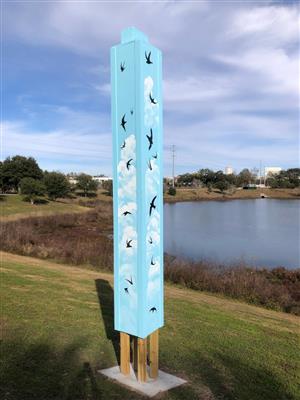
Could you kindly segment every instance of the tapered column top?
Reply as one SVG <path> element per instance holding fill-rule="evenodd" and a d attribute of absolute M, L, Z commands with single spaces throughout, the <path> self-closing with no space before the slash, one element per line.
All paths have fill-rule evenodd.
<path fill-rule="evenodd" d="M 126 43 L 134 41 L 139 41 L 148 42 L 148 37 L 142 32 L 134 27 L 130 27 L 125 29 L 121 32 L 121 43 Z"/>

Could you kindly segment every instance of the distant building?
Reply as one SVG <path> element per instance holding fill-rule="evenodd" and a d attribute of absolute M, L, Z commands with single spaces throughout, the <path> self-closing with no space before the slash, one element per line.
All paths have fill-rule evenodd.
<path fill-rule="evenodd" d="M 76 185 L 77 183 L 77 175 L 75 174 L 70 174 L 66 175 L 66 177 L 71 185 Z"/>
<path fill-rule="evenodd" d="M 232 167 L 230 166 L 226 166 L 225 169 L 225 175 L 229 175 L 234 173 L 232 172 L 234 172 Z"/>
<path fill-rule="evenodd" d="M 164 180 L 167 185 L 172 185 L 173 181 L 173 177 L 164 177 Z M 177 184 L 178 177 L 176 177 L 178 176 L 174 177 L 175 184 Z"/>
<path fill-rule="evenodd" d="M 279 173 L 282 169 L 283 168 L 277 167 L 265 167 L 265 176 L 266 178 L 272 176 L 270 175 L 275 175 Z"/>
<path fill-rule="evenodd" d="M 104 183 L 105 182 L 112 181 L 112 178 L 110 177 L 105 176 L 101 175 L 97 176 L 93 176 L 92 178 L 97 182 L 100 187 L 102 187 Z"/>
<path fill-rule="evenodd" d="M 92 176 L 92 179 L 96 181 L 100 187 L 102 186 L 104 182 L 111 181 L 113 180 L 111 179 L 113 178 L 102 175 L 95 175 L 97 176 Z M 67 178 L 70 184 L 75 185 L 77 184 L 78 180 L 78 175 L 80 174 L 72 173 L 67 175 Z"/>

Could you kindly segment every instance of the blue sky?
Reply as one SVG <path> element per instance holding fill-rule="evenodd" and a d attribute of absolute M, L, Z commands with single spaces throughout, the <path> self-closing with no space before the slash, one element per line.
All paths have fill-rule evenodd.
<path fill-rule="evenodd" d="M 26 1 L 14 2 L 5 0 L 2 4 L 2 119 L 1 124 L 3 140 L 2 157 L 17 154 L 35 157 L 43 169 L 53 170 L 111 174 L 112 144 L 110 121 L 110 76 L 109 55 L 110 47 L 119 42 L 121 30 L 132 25 L 145 32 L 152 44 L 162 49 L 164 60 L 164 154 L 165 176 L 171 173 L 171 144 L 176 145 L 176 174 L 201 168 L 223 169 L 228 164 L 238 171 L 244 167 L 258 167 L 261 159 L 264 166 L 293 167 L 299 165 L 299 40 L 298 36 L 299 12 L 297 2 L 247 1 L 168 1 L 152 2 Z"/>

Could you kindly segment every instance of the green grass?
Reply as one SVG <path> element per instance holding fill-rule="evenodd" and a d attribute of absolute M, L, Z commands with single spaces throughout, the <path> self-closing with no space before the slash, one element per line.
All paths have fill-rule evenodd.
<path fill-rule="evenodd" d="M 32 205 L 28 202 L 23 201 L 22 196 L 18 195 L 0 195 L 0 204 L 1 216 L 8 219 L 17 218 L 24 216 L 37 215 L 47 215 L 60 213 L 77 212 L 84 212 L 88 208 L 80 206 L 71 200 L 59 201 L 48 201 L 44 204 L 36 204 Z"/>
<path fill-rule="evenodd" d="M 8 400 L 77 399 L 142 399 L 142 397 L 104 378 L 97 373 L 98 369 L 116 365 L 117 335 L 113 330 L 112 310 L 113 302 L 111 285 L 112 275 L 52 263 L 45 261 L 3 253 L 2 257 L 1 304 L 2 345 L 1 352 L 1 398 Z M 164 395 L 162 399 L 247 400 L 277 400 L 300 399 L 300 391 L 297 385 L 297 374 L 299 366 L 299 317 L 267 310 L 230 300 L 166 285 L 166 323 L 160 334 L 160 365 L 161 369 L 185 378 L 189 383 Z"/>

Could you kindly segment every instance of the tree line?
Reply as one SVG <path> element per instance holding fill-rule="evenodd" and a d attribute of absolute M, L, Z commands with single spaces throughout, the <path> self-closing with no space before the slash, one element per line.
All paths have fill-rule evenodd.
<path fill-rule="evenodd" d="M 284 170 L 280 171 L 278 174 L 268 177 L 267 182 L 268 186 L 272 187 L 273 188 L 295 188 L 300 186 L 300 168 L 290 168 L 292 169 Z"/>
<path fill-rule="evenodd" d="M 198 185 L 206 187 L 210 190 L 214 188 L 223 192 L 231 187 L 246 187 L 252 184 L 253 185 L 259 184 L 259 177 L 248 169 L 244 169 L 238 174 L 233 173 L 231 174 L 225 174 L 221 171 L 215 171 L 208 169 L 201 169 L 194 173 L 188 173 L 180 175 L 177 179 L 177 186 L 187 186 Z M 293 169 L 283 170 L 277 174 L 273 174 L 266 177 L 265 185 L 274 188 L 295 188 L 300 186 L 300 168 L 291 168 Z"/>
<path fill-rule="evenodd" d="M 70 184 L 66 176 L 62 173 L 54 171 L 50 172 L 42 170 L 35 159 L 31 157 L 26 157 L 17 155 L 15 156 L 6 158 L 0 165 L 0 188 L 2 193 L 21 193 L 29 201 L 33 204 L 41 197 L 47 196 L 51 200 L 55 201 L 59 198 L 63 198 L 68 197 L 77 190 L 86 196 L 90 193 L 95 193 L 98 185 L 96 181 L 93 180 L 91 176 L 83 173 L 77 176 L 75 185 Z"/>
<path fill-rule="evenodd" d="M 47 196 L 51 200 L 55 200 L 69 196 L 76 191 L 86 196 L 91 193 L 95 193 L 98 185 L 91 176 L 83 173 L 77 176 L 75 185 L 70 184 L 66 176 L 59 172 L 54 171 L 50 172 L 42 170 L 34 158 L 17 155 L 6 159 L 0 163 L 0 189 L 2 193 L 18 192 L 22 194 L 33 204 L 40 197 Z M 225 174 L 221 171 L 214 171 L 210 169 L 201 169 L 194 173 L 188 173 L 180 175 L 177 179 L 176 186 L 202 186 L 207 187 L 209 191 L 216 189 L 223 193 L 231 187 L 243 187 L 253 184 L 259 183 L 259 178 L 248 169 L 244 169 L 238 174 Z M 296 188 L 300 186 L 300 168 L 291 168 L 272 175 L 268 176 L 265 183 L 272 188 Z M 105 189 L 112 195 L 112 182 L 107 182 Z M 173 190 L 176 194 L 176 189 L 171 187 L 169 190 Z"/>

